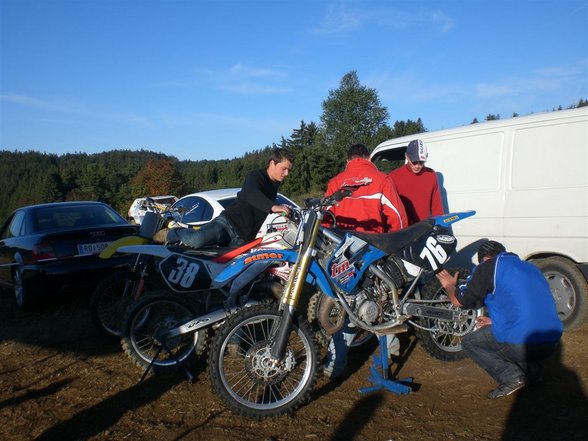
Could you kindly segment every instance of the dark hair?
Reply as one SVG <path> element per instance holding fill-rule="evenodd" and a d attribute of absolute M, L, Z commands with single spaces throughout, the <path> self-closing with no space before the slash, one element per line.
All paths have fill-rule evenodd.
<path fill-rule="evenodd" d="M 361 144 L 354 144 L 348 149 L 347 154 L 347 159 L 350 160 L 356 158 L 369 158 L 369 152 L 365 145 Z"/>
<path fill-rule="evenodd" d="M 294 163 L 294 157 L 292 153 L 288 150 L 284 148 L 273 148 L 269 158 L 268 161 L 268 166 L 271 161 L 272 161 L 276 164 L 277 164 L 284 161 L 284 160 L 288 160 L 289 162 Z"/>
<path fill-rule="evenodd" d="M 491 240 L 485 242 L 479 247 L 478 252 L 478 260 L 480 264 L 483 258 L 487 257 L 491 258 L 501 253 L 506 251 L 506 248 L 501 243 Z"/>

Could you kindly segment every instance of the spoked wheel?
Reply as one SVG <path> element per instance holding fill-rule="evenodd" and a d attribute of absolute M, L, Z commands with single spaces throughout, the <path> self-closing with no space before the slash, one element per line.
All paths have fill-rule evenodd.
<path fill-rule="evenodd" d="M 213 387 L 229 408 L 236 413 L 249 418 L 258 419 L 282 414 L 296 409 L 308 399 L 317 377 L 319 360 L 318 349 L 306 322 L 293 323 L 284 358 L 275 364 L 271 358 L 272 336 L 281 319 L 281 314 L 276 305 L 257 305 L 241 310 L 227 320 L 217 333 L 210 350 L 208 368 Z"/>
<path fill-rule="evenodd" d="M 476 318 L 476 310 L 470 310 L 467 315 L 467 319 L 460 322 L 447 321 L 434 319 L 421 319 L 418 324 L 434 331 L 428 331 L 417 327 L 416 332 L 419 342 L 430 355 L 442 361 L 457 361 L 465 358 L 461 344 L 462 337 L 474 329 Z M 423 287 L 422 294 L 423 300 L 441 300 L 444 302 L 438 303 L 433 303 L 433 306 L 449 309 L 457 309 L 450 301 L 445 290 L 441 285 L 438 278 L 434 277 Z M 470 272 L 465 269 L 449 269 L 448 271 L 452 274 L 459 270 L 459 283 L 464 282 Z"/>
<path fill-rule="evenodd" d="M 105 335 L 114 338 L 120 338 L 123 334 L 123 322 L 128 308 L 134 301 L 139 285 L 143 282 L 138 275 L 130 271 L 121 271 L 108 276 L 97 286 L 92 295 L 90 303 L 90 311 L 92 320 L 96 328 Z"/>
<path fill-rule="evenodd" d="M 177 371 L 194 362 L 197 356 L 201 354 L 205 348 L 206 330 L 190 332 L 172 337 L 166 336 L 166 331 L 172 330 L 204 313 L 204 308 L 194 302 L 181 298 L 176 298 L 168 295 L 142 299 L 130 312 L 125 321 L 125 335 L 122 339 L 122 348 L 136 366 L 146 370 L 152 362 L 152 367 L 155 373 L 168 373 Z"/>

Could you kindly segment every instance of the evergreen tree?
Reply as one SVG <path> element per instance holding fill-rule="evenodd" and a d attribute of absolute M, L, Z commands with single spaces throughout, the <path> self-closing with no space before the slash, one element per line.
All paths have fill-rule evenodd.
<path fill-rule="evenodd" d="M 338 150 L 337 160 L 338 170 L 344 161 L 345 153 L 349 146 L 356 143 L 362 143 L 368 146 L 373 145 L 379 131 L 384 127 L 389 116 L 386 108 L 381 105 L 376 90 L 365 87 L 360 84 L 356 71 L 351 71 L 343 76 L 338 89 L 329 91 L 328 98 L 322 102 L 323 112 L 321 116 L 321 129 L 324 135 L 325 145 Z"/>

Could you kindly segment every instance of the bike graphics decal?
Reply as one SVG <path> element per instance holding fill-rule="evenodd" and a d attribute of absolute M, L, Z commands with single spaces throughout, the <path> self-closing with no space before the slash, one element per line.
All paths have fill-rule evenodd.
<path fill-rule="evenodd" d="M 255 255 L 249 256 L 245 258 L 244 263 L 246 265 L 250 264 L 256 261 L 262 260 L 273 259 L 281 259 L 285 256 L 281 253 L 272 252 L 268 253 L 256 254 Z"/>
<path fill-rule="evenodd" d="M 354 236 L 347 235 L 345 239 L 335 251 L 327 263 L 326 269 L 328 275 L 335 284 L 346 292 L 350 292 L 354 289 L 366 270 L 371 264 L 385 255 L 385 253 L 369 245 L 364 241 Z"/>
<path fill-rule="evenodd" d="M 331 277 L 337 284 L 341 285 L 345 285 L 355 273 L 354 268 L 349 261 L 344 255 L 339 258 L 335 260 L 331 267 Z"/>

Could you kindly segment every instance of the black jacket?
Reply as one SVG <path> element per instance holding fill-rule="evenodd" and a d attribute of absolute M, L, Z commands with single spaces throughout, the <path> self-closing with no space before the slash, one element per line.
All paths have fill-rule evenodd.
<path fill-rule="evenodd" d="M 246 177 L 241 190 L 237 195 L 237 203 L 227 208 L 225 212 L 239 237 L 246 241 L 249 241 L 254 239 L 268 214 L 271 213 L 272 206 L 276 204 L 276 198 L 280 182 L 275 182 L 270 179 L 265 169 L 260 169 L 252 172 Z"/>

